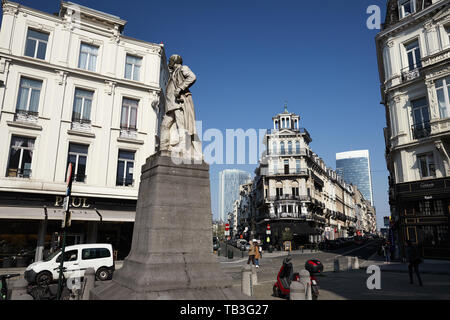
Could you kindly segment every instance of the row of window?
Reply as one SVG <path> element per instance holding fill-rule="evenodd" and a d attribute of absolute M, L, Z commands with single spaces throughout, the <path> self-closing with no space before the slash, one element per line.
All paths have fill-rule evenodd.
<path fill-rule="evenodd" d="M 30 28 L 27 33 L 27 37 L 24 55 L 33 58 L 45 60 L 48 42 L 49 40 L 49 34 L 41 31 L 34 30 Z M 78 68 L 94 72 L 97 70 L 97 65 L 99 50 L 98 46 L 93 45 L 81 42 L 78 63 Z M 142 65 L 142 57 L 127 54 L 125 62 L 124 78 L 137 81 L 140 81 L 140 72 Z"/>
<path fill-rule="evenodd" d="M 33 158 L 35 140 L 36 139 L 18 136 L 12 136 L 10 150 L 8 165 L 6 176 L 11 177 L 30 178 L 32 173 L 31 170 L 31 166 Z M 86 171 L 89 145 L 70 143 L 69 146 L 68 153 L 67 164 L 72 163 L 74 170 L 74 181 L 83 183 L 86 182 Z M 116 183 L 117 186 L 134 186 L 133 174 L 135 155 L 135 151 L 131 151 L 119 149 L 117 166 Z"/>
<path fill-rule="evenodd" d="M 20 85 L 16 109 L 17 113 L 24 113 L 34 115 L 38 115 L 38 110 L 40 97 L 42 86 L 42 81 L 31 79 L 23 76 L 20 81 Z M 74 97 L 72 117 L 72 122 L 87 123 L 91 123 L 91 114 L 94 92 L 76 87 Z M 121 124 L 120 122 L 121 129 L 125 129 L 135 131 L 137 130 L 137 114 L 139 101 L 137 100 L 127 98 L 123 98 L 122 105 Z"/>
<path fill-rule="evenodd" d="M 280 119 L 274 120 L 274 127 L 276 130 L 283 129 L 299 129 L 299 124 L 298 119 L 292 119 L 289 117 L 280 117 Z"/>
<path fill-rule="evenodd" d="M 283 155 L 289 154 L 290 155 L 294 154 L 293 151 L 293 143 L 292 141 L 288 141 L 287 144 L 287 154 L 286 151 L 286 143 L 282 141 L 280 144 L 280 154 Z M 275 140 L 272 144 L 272 154 L 278 154 L 278 144 Z M 297 141 L 295 143 L 295 154 L 300 154 L 300 143 L 301 142 Z"/>

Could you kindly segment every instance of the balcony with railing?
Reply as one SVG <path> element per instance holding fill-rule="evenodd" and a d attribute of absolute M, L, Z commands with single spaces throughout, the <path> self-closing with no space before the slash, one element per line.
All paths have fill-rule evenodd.
<path fill-rule="evenodd" d="M 403 69 L 402 70 L 402 82 L 407 82 L 418 78 L 422 75 L 421 72 L 422 65 L 423 64 L 419 63 L 407 67 Z"/>
<path fill-rule="evenodd" d="M 73 118 L 72 120 L 71 129 L 77 131 L 79 131 L 90 132 L 92 127 L 91 124 L 91 120 L 89 119 Z"/>
<path fill-rule="evenodd" d="M 415 140 L 425 138 L 430 136 L 431 132 L 431 126 L 429 120 L 428 122 L 424 122 L 419 124 L 415 124 L 411 126 L 413 138 Z"/>
<path fill-rule="evenodd" d="M 19 108 L 16 112 L 15 116 L 14 121 L 20 122 L 31 123 L 36 123 L 38 122 L 39 114 L 38 112 L 26 110 L 20 110 Z"/>
<path fill-rule="evenodd" d="M 136 139 L 138 138 L 137 129 L 135 126 L 124 127 L 122 125 L 120 133 L 120 138 L 137 140 Z"/>
<path fill-rule="evenodd" d="M 294 169 L 287 171 L 289 172 L 284 171 L 284 169 L 280 169 L 282 170 L 273 171 L 269 174 L 271 175 L 280 176 L 309 176 L 309 170 L 307 169 Z"/>

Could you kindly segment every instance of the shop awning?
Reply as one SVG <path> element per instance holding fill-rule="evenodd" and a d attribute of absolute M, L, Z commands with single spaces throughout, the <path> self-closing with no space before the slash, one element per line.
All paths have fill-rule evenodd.
<path fill-rule="evenodd" d="M 135 212 L 133 211 L 98 210 L 98 214 L 95 210 L 88 210 L 72 209 L 72 221 L 81 221 L 126 222 L 135 222 Z M 41 220 L 45 219 L 45 209 L 36 207 L 12 207 L 0 207 L 0 219 L 19 220 Z M 63 216 L 63 210 L 51 208 L 47 208 L 48 218 L 50 220 L 62 220 Z"/>

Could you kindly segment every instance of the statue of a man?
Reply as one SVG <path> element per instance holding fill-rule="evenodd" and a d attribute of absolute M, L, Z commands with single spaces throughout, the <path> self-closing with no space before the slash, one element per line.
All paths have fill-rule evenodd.
<path fill-rule="evenodd" d="M 165 105 L 165 114 L 161 123 L 160 138 L 160 151 L 179 152 L 183 157 L 196 158 L 203 153 L 199 149 L 199 143 L 196 131 L 194 105 L 191 92 L 188 90 L 196 82 L 196 77 L 189 67 L 184 65 L 181 56 L 177 55 L 172 55 L 169 60 L 169 66 L 170 75 L 166 90 Z"/>

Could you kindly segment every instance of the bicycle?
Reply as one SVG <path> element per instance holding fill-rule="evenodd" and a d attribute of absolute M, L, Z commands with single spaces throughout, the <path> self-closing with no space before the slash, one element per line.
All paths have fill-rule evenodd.
<path fill-rule="evenodd" d="M 20 276 L 20 274 L 8 274 L 4 275 L 0 275 L 0 281 L 1 285 L 0 290 L 0 300 L 10 300 L 8 289 L 7 279 L 9 279 Z"/>

